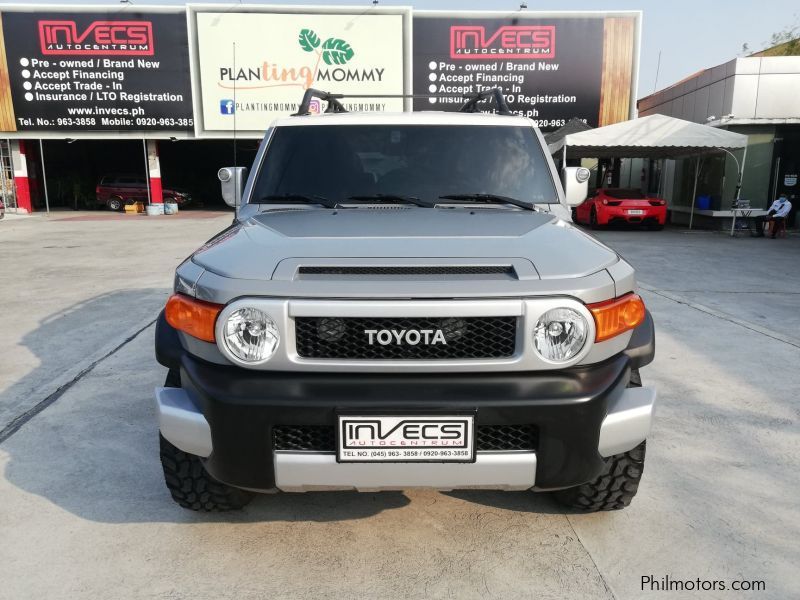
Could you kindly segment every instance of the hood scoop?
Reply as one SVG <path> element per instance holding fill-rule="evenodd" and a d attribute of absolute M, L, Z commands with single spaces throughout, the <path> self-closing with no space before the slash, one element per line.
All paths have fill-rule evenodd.
<path fill-rule="evenodd" d="M 388 266 L 301 266 L 298 270 L 298 275 L 347 275 L 370 276 L 436 276 L 459 275 L 503 275 L 516 277 L 514 268 L 510 265 L 473 265 L 427 266 L 423 265 L 415 266 Z"/>
<path fill-rule="evenodd" d="M 354 258 L 307 257 L 283 259 L 272 274 L 272 280 L 315 282 L 334 281 L 354 283 L 361 282 L 419 282 L 474 281 L 479 286 L 481 281 L 512 282 L 530 279 L 539 279 L 538 274 L 530 261 L 520 258 L 446 258 L 439 257 L 427 258 Z"/>

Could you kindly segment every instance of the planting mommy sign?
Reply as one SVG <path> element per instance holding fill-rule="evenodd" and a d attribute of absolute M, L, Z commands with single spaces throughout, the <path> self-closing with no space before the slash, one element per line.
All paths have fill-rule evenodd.
<path fill-rule="evenodd" d="M 200 9 L 195 14 L 195 32 L 198 50 L 195 65 L 195 81 L 202 117 L 197 129 L 204 132 L 231 132 L 235 126 L 243 135 L 260 136 L 274 118 L 291 114 L 297 110 L 304 91 L 311 87 L 342 93 L 399 95 L 405 93 L 404 50 L 404 15 L 369 11 L 365 14 L 344 14 L 252 12 L 204 12 Z M 355 99 L 343 102 L 347 108 L 360 111 L 402 111 L 403 99 L 380 97 Z M 311 109 L 318 112 L 326 108 L 317 102 Z"/>

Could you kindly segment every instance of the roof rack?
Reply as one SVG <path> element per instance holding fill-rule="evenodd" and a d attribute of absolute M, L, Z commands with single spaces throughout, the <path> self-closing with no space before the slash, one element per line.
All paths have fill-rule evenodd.
<path fill-rule="evenodd" d="M 311 101 L 315 98 L 329 103 L 324 113 L 348 113 L 340 101 L 345 98 L 434 98 L 452 98 L 452 95 L 421 94 L 350 94 L 332 93 L 310 88 L 305 91 L 298 111 L 291 116 L 306 116 L 311 114 L 310 109 Z M 459 112 L 471 113 L 480 112 L 479 104 L 494 99 L 496 113 L 502 115 L 513 115 L 504 97 L 502 88 L 497 87 L 467 95 L 460 96 L 467 101 L 459 108 Z"/>
<path fill-rule="evenodd" d="M 460 112 L 470 113 L 479 112 L 478 104 L 486 101 L 492 98 L 495 100 L 496 112 L 503 115 L 511 115 L 512 113 L 509 108 L 503 94 L 502 87 L 495 87 L 490 89 L 478 92 L 470 96 L 464 96 L 468 101 L 460 108 Z"/>

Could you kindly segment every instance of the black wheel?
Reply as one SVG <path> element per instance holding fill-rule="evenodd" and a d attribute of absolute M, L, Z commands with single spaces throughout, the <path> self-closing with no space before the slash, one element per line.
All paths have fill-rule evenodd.
<path fill-rule="evenodd" d="M 106 203 L 107 209 L 114 211 L 119 211 L 123 209 L 124 203 L 122 199 L 118 197 L 111 197 Z"/>
<path fill-rule="evenodd" d="M 587 512 L 618 510 L 629 506 L 637 491 L 644 467 L 646 442 L 643 442 L 630 451 L 607 458 L 605 468 L 599 477 L 593 481 L 579 486 L 558 491 L 554 493 L 557 500 L 567 507 Z"/>
<path fill-rule="evenodd" d="M 253 493 L 229 486 L 214 479 L 205 471 L 199 457 L 181 451 L 160 435 L 160 455 L 166 484 L 174 501 L 184 508 L 207 512 L 222 512 L 241 509 L 252 500 Z"/>
<path fill-rule="evenodd" d="M 572 207 L 571 210 L 571 218 L 573 223 L 577 223 L 578 222 L 577 217 L 577 209 L 574 207 Z"/>
<path fill-rule="evenodd" d="M 554 492 L 557 501 L 570 508 L 586 512 L 618 510 L 629 506 L 637 492 L 639 483 L 643 473 L 646 449 L 646 441 L 627 452 L 607 457 L 603 471 L 595 480 L 582 485 Z M 641 387 L 641 379 L 638 370 L 632 370 L 628 387 Z"/>
<path fill-rule="evenodd" d="M 251 501 L 253 493 L 233 487 L 216 480 L 206 472 L 199 457 L 180 450 L 159 434 L 160 448 L 160 456 L 166 485 L 174 501 L 185 508 L 197 511 L 214 512 L 221 512 L 241 509 Z M 180 372 L 171 368 L 166 376 L 165 387 L 180 387 Z"/>
<path fill-rule="evenodd" d="M 591 229 L 595 230 L 599 229 L 599 225 L 598 223 L 596 210 L 594 207 L 591 209 L 590 216 L 590 225 Z"/>

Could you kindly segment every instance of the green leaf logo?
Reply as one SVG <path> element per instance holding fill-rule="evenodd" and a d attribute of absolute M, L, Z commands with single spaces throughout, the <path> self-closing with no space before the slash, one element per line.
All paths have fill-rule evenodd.
<path fill-rule="evenodd" d="M 347 63 L 354 55 L 352 47 L 344 40 L 336 38 L 329 38 L 322 45 L 323 50 L 322 57 L 325 63 L 329 65 L 335 64 L 339 65 Z"/>
<path fill-rule="evenodd" d="M 307 52 L 311 52 L 318 48 L 321 41 L 318 35 L 313 30 L 307 29 L 302 29 L 299 34 L 298 42 L 303 50 Z"/>

